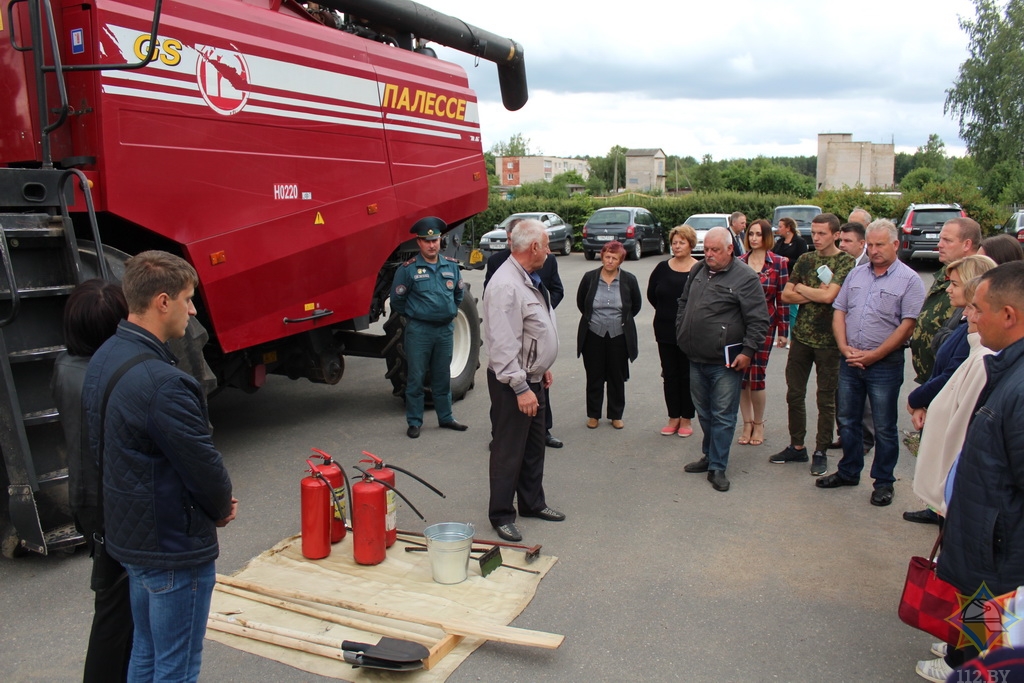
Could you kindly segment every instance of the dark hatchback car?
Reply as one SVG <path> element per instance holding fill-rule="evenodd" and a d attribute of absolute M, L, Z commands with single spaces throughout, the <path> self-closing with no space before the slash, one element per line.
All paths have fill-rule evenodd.
<path fill-rule="evenodd" d="M 967 216 L 958 204 L 910 204 L 898 224 L 900 244 L 898 254 L 899 259 L 908 263 L 914 259 L 938 259 L 939 234 L 944 223 L 954 218 Z"/>
<path fill-rule="evenodd" d="M 630 260 L 636 260 L 649 251 L 664 254 L 666 249 L 663 231 L 660 222 L 646 209 L 638 207 L 609 207 L 596 210 L 588 220 L 582 230 L 582 246 L 586 260 L 593 260 L 607 242 L 618 241 L 622 243 Z"/>
<path fill-rule="evenodd" d="M 822 213 L 821 207 L 810 205 L 783 205 L 775 208 L 772 221 L 773 231 L 777 234 L 780 219 L 784 217 L 792 218 L 796 223 L 798 232 L 810 246 L 811 242 L 811 222 L 818 215 Z"/>

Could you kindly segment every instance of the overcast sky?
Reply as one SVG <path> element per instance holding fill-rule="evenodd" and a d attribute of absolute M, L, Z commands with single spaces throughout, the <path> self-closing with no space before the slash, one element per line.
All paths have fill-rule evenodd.
<path fill-rule="evenodd" d="M 946 94 L 967 54 L 967 35 L 959 28 L 959 17 L 975 17 L 971 0 L 863 0 L 856 2 L 725 0 L 707 2 L 518 0 L 512 3 L 483 0 L 420 0 L 429 7 L 520 43 L 525 52 L 530 99 L 523 109 L 511 113 L 501 106 L 496 69 L 489 61 L 474 67 L 472 58 L 435 45 L 440 57 L 463 64 L 479 97 L 484 149 L 519 132 L 531 141 L 531 152 L 562 156 L 606 155 L 613 144 L 634 148 L 661 148 L 668 154 L 721 158 L 816 155 L 818 132 L 851 133 L 854 140 L 895 144 L 897 151 L 912 152 L 934 132 L 941 136 L 950 154 L 964 154 L 956 121 L 942 113 Z"/>

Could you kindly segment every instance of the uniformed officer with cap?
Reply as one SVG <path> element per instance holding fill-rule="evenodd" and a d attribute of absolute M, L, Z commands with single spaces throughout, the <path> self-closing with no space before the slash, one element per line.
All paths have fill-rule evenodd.
<path fill-rule="evenodd" d="M 453 418 L 450 384 L 450 368 L 453 351 L 453 322 L 464 294 L 464 285 L 457 260 L 439 255 L 441 235 L 447 225 L 438 217 L 425 217 L 416 222 L 410 232 L 416 235 L 420 254 L 399 266 L 394 279 L 391 300 L 392 311 L 407 318 L 404 336 L 404 344 L 407 360 L 406 397 L 407 436 L 418 439 L 423 421 L 424 403 L 424 383 L 426 372 L 430 371 L 433 402 L 441 428 L 464 431 L 468 428 Z"/>

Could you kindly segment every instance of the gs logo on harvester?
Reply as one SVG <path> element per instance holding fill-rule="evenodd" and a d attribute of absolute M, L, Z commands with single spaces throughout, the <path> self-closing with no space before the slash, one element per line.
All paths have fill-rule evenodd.
<path fill-rule="evenodd" d="M 242 110 L 249 99 L 251 88 L 249 80 L 249 70 L 243 55 L 237 52 L 214 47 L 197 45 L 196 50 L 199 57 L 196 64 L 196 76 L 200 91 L 204 99 L 213 110 L 225 116 L 236 114 Z"/>
<path fill-rule="evenodd" d="M 183 47 L 180 41 L 173 39 L 165 39 L 162 41 L 157 41 L 154 52 L 154 58 L 167 66 L 178 66 L 181 61 L 181 51 Z M 142 34 L 137 37 L 134 43 L 134 52 L 136 57 L 140 60 L 146 59 L 149 49 L 150 34 Z"/>

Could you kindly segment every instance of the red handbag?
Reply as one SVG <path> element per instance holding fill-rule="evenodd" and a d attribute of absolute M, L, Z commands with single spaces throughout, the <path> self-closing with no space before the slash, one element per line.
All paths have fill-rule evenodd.
<path fill-rule="evenodd" d="M 905 623 L 913 627 L 924 631 L 947 643 L 954 645 L 958 642 L 961 630 L 947 619 L 962 610 L 958 595 L 958 591 L 950 584 L 937 577 L 937 566 L 934 560 L 941 542 L 942 536 L 941 530 L 929 558 L 916 556 L 911 558 L 898 611 L 899 618 Z"/>

